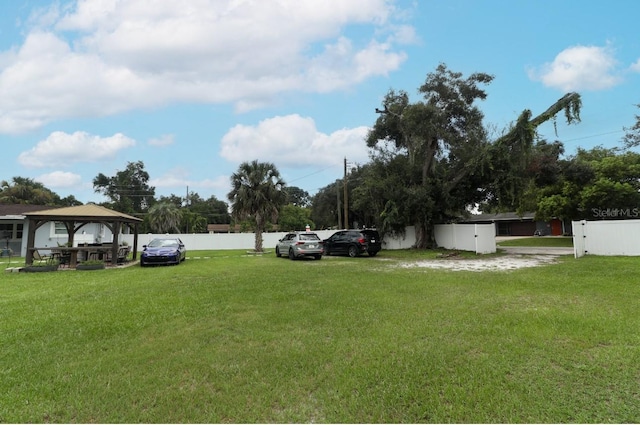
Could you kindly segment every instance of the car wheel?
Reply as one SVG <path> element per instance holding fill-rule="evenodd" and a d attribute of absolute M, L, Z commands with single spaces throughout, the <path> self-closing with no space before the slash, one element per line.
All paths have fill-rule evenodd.
<path fill-rule="evenodd" d="M 276 247 L 275 253 L 276 257 L 281 257 L 281 254 L 278 247 Z"/>
<path fill-rule="evenodd" d="M 369 251 L 371 252 L 368 252 L 369 256 L 374 257 L 377 255 L 377 252 L 373 251 Z"/>
<path fill-rule="evenodd" d="M 358 250 L 356 246 L 352 245 L 348 247 L 348 256 L 353 258 L 358 256 Z"/>
<path fill-rule="evenodd" d="M 322 255 L 315 255 L 315 259 L 317 260 L 321 260 L 322 259 Z"/>
<path fill-rule="evenodd" d="M 289 252 L 289 257 L 291 260 L 295 260 L 296 259 L 293 249 L 290 249 Z"/>

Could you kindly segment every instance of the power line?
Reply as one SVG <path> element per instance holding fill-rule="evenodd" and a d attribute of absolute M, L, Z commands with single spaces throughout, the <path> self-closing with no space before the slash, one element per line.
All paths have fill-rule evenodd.
<path fill-rule="evenodd" d="M 603 136 L 612 134 L 624 132 L 626 130 L 614 130 L 616 131 L 612 131 L 604 133 L 586 136 L 581 137 L 572 139 L 565 140 L 564 142 L 570 142 L 580 140 Z"/>
<path fill-rule="evenodd" d="M 326 170 L 337 166 L 340 163 L 336 163 L 336 164 L 331 165 L 322 169 L 318 170 L 314 172 L 300 177 L 292 180 L 290 180 L 290 183 L 309 177 L 314 176 L 312 175 L 318 174 Z"/>

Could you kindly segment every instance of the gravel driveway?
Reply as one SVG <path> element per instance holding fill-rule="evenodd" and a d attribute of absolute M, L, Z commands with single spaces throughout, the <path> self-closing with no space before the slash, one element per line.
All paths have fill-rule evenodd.
<path fill-rule="evenodd" d="M 400 267 L 405 268 L 418 268 L 441 269 L 456 271 L 472 271 L 476 272 L 491 271 L 510 271 L 530 267 L 534 267 L 556 263 L 558 257 L 554 255 L 525 255 L 515 254 L 498 257 L 470 259 L 449 258 L 445 259 L 429 260 L 403 263 Z"/>
<path fill-rule="evenodd" d="M 496 257 L 487 257 L 479 256 L 473 259 L 455 257 L 433 260 L 409 262 L 399 266 L 405 268 L 417 268 L 446 269 L 456 271 L 506 271 L 529 267 L 534 267 L 556 263 L 559 256 L 564 255 L 574 255 L 574 250 L 570 247 L 504 247 L 500 246 L 499 249 L 504 251 L 507 255 Z"/>

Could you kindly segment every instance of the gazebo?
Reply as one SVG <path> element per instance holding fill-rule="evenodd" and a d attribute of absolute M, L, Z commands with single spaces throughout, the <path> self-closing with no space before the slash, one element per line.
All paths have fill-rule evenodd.
<path fill-rule="evenodd" d="M 28 221 L 27 251 L 25 261 L 27 265 L 33 264 L 33 256 L 36 230 L 45 223 L 53 221 L 63 223 L 67 230 L 69 245 L 73 247 L 74 234 L 88 223 L 102 223 L 110 229 L 113 235 L 113 241 L 111 249 L 111 258 L 112 264 L 116 264 L 119 245 L 119 236 L 122 228 L 125 224 L 134 230 L 133 260 L 137 259 L 138 233 L 138 224 L 144 220 L 94 204 L 87 204 L 79 206 L 58 208 L 31 212 L 24 214 Z"/>

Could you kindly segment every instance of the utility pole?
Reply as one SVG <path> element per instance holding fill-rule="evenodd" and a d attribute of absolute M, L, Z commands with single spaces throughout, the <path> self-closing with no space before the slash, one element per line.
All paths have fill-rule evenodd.
<path fill-rule="evenodd" d="M 336 210 L 337 212 L 338 225 L 338 229 L 342 229 L 342 219 L 340 201 L 340 193 L 339 180 L 337 180 L 336 183 L 337 204 L 337 206 Z"/>
<path fill-rule="evenodd" d="M 347 160 L 345 156 L 344 161 L 344 215 L 344 219 L 345 229 L 349 229 L 348 207 L 348 194 L 347 173 Z"/>
<path fill-rule="evenodd" d="M 189 200 L 189 193 L 188 184 L 186 187 L 185 210 L 186 209 L 188 212 Z M 188 235 L 189 231 L 189 218 L 187 217 L 186 221 L 185 219 L 186 225 L 186 232 Z"/>

